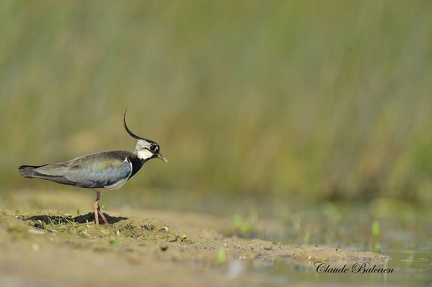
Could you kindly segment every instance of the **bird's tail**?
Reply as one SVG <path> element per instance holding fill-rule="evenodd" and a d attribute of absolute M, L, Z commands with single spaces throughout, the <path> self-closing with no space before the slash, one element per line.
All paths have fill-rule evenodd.
<path fill-rule="evenodd" d="M 44 164 L 46 165 L 34 166 L 28 165 L 24 165 L 20 166 L 18 170 L 21 175 L 27 178 L 36 178 L 46 180 L 68 185 L 76 185 L 76 182 L 71 181 L 63 175 L 63 170 L 57 166 L 50 165 Z"/>
<path fill-rule="evenodd" d="M 40 174 L 35 171 L 35 169 L 41 167 L 45 165 L 37 166 L 23 165 L 21 166 L 20 166 L 18 170 L 21 175 L 27 178 L 31 178 L 40 176 Z"/>

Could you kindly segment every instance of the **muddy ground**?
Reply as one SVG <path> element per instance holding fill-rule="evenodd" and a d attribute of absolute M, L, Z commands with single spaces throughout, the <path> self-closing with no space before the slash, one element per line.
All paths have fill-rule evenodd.
<path fill-rule="evenodd" d="M 293 268 L 313 268 L 313 263 L 318 260 L 335 262 L 372 261 L 379 264 L 385 261 L 385 256 L 373 253 L 331 248 L 327 246 L 305 245 L 300 246 L 284 244 L 257 239 L 243 238 L 232 222 L 216 217 L 196 213 L 159 210 L 146 210 L 145 214 L 135 210 L 128 216 L 111 212 L 105 213 L 110 225 L 94 225 L 92 213 L 79 216 L 66 215 L 54 210 L 44 210 L 25 212 L 3 209 L 0 218 L 0 286 L 67 286 L 108 286 L 228 286 L 265 286 L 268 277 L 257 271 L 282 263 L 286 263 Z M 258 228 L 269 230 L 283 228 L 278 222 L 260 222 Z M 287 282 L 280 282 L 281 287 Z"/>

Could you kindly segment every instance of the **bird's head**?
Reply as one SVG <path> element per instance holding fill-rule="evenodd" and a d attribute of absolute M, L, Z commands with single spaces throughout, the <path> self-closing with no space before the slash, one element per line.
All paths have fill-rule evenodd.
<path fill-rule="evenodd" d="M 168 160 L 160 153 L 160 149 L 159 145 L 155 142 L 138 136 L 131 132 L 126 123 L 126 113 L 125 111 L 124 118 L 124 127 L 126 131 L 127 131 L 129 135 L 138 140 L 135 148 L 135 152 L 139 159 L 146 161 L 153 158 L 158 158 L 164 161 L 164 162 L 168 162 Z"/>

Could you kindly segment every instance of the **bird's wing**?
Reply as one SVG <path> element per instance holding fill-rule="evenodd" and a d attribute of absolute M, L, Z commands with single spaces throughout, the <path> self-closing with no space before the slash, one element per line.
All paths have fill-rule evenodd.
<path fill-rule="evenodd" d="M 132 175 L 132 165 L 129 159 L 129 152 L 103 152 L 79 157 L 67 162 L 49 165 L 45 165 L 34 170 L 40 175 L 37 177 L 61 183 L 69 184 L 84 188 L 105 188 L 115 185 L 120 182 L 124 182 Z"/>

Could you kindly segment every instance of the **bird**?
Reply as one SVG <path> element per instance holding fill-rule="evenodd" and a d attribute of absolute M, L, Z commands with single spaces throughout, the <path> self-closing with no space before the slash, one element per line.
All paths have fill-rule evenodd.
<path fill-rule="evenodd" d="M 31 165 L 22 165 L 17 169 L 21 175 L 26 178 L 34 178 L 46 180 L 62 184 L 80 187 L 86 189 L 93 189 L 96 193 L 96 199 L 93 205 L 95 224 L 99 224 L 99 215 L 107 226 L 109 223 L 102 212 L 99 203 L 102 193 L 111 190 L 115 190 L 121 187 L 138 172 L 147 161 L 154 158 L 158 158 L 165 162 L 169 161 L 160 153 L 160 146 L 154 141 L 135 135 L 128 127 L 126 123 L 126 110 L 123 119 L 123 124 L 126 131 L 129 135 L 137 140 L 134 152 L 117 150 L 113 151 L 98 152 L 80 156 L 68 161 L 58 163 L 41 165 L 37 166 Z"/>

